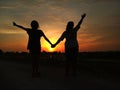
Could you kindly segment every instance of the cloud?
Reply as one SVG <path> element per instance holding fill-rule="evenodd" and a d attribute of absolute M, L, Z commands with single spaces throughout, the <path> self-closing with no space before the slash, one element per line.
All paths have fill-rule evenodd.
<path fill-rule="evenodd" d="M 120 0 L 93 0 L 96 2 L 120 2 Z"/>
<path fill-rule="evenodd" d="M 120 2 L 120 0 L 75 0 L 73 1 L 78 1 L 82 3 L 85 3 L 90 4 L 104 2 L 102 3 L 109 2 L 107 3 L 112 2 Z"/>
<path fill-rule="evenodd" d="M 57 36 L 61 35 L 64 30 L 65 30 L 67 22 L 70 20 L 72 20 L 75 22 L 75 26 L 76 25 L 81 17 L 81 14 L 85 12 L 87 13 L 87 16 L 84 21 L 81 27 L 82 27 L 80 31 L 78 33 L 78 38 L 81 42 L 81 40 L 85 43 L 95 43 L 101 42 L 99 43 L 106 42 L 112 40 L 114 40 L 112 41 L 118 40 L 120 31 L 119 32 L 120 28 L 119 26 L 120 22 L 119 14 L 120 16 L 119 9 L 119 4 L 120 0 L 0 0 L 0 18 L 1 16 L 0 25 L 0 31 L 2 35 L 3 33 L 9 36 L 8 34 L 18 34 L 23 32 L 12 26 L 12 22 L 15 21 L 19 24 L 24 26 L 26 27 L 30 27 L 30 24 L 31 20 L 35 19 L 36 20 L 40 23 L 41 29 L 43 29 L 48 36 L 50 37 L 52 36 L 48 34 L 51 32 L 51 34 L 57 34 Z M 4 37 L 3 34 L 2 37 Z"/>

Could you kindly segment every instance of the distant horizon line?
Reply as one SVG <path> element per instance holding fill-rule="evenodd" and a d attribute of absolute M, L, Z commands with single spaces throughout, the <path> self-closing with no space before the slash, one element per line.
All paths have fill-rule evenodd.
<path fill-rule="evenodd" d="M 120 52 L 120 50 L 104 50 L 106 51 L 100 50 L 102 51 L 79 51 L 79 53 L 90 52 Z M 5 51 L 1 49 L 0 48 L 0 53 L 30 53 L 26 51 Z M 55 51 L 51 52 L 47 51 L 41 51 L 41 53 L 64 53 L 66 52 L 59 51 Z"/>

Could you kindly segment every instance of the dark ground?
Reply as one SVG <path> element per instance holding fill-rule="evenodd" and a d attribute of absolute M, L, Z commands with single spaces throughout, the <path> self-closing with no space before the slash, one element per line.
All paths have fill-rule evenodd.
<path fill-rule="evenodd" d="M 37 78 L 32 78 L 31 71 L 31 64 L 29 63 L 23 63 L 6 60 L 0 60 L 0 90 L 40 90 L 90 90 L 120 90 L 120 64 L 119 62 L 115 62 L 112 60 L 113 62 L 101 62 L 98 60 L 100 62 L 92 62 L 95 60 L 89 60 L 85 62 L 82 62 L 78 64 L 78 75 L 77 77 L 73 77 L 69 76 L 70 77 L 65 77 L 64 70 L 64 64 L 40 64 L 41 77 Z"/>

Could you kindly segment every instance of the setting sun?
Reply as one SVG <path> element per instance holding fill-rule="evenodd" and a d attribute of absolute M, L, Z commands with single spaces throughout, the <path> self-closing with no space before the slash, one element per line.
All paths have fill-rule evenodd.
<path fill-rule="evenodd" d="M 53 48 L 51 48 L 51 45 L 46 41 L 42 38 L 41 40 L 42 44 L 41 42 L 42 47 L 42 51 L 53 52 L 57 49 Z M 55 43 L 57 39 L 53 38 L 50 38 L 51 43 L 54 44 Z"/>
<path fill-rule="evenodd" d="M 54 51 L 54 48 L 49 48 L 49 51 L 52 52 Z"/>

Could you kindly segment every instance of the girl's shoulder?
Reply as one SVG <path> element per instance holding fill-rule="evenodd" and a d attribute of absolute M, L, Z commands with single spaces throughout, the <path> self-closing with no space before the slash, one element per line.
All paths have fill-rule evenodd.
<path fill-rule="evenodd" d="M 41 35 L 43 35 L 44 34 L 42 30 L 37 30 L 37 32 Z"/>
<path fill-rule="evenodd" d="M 43 33 L 43 31 L 39 29 L 38 28 L 37 32 Z"/>

